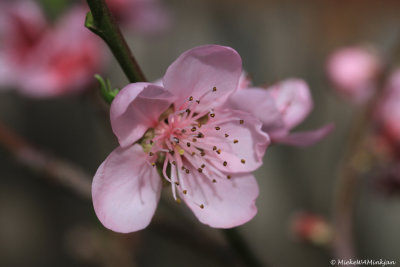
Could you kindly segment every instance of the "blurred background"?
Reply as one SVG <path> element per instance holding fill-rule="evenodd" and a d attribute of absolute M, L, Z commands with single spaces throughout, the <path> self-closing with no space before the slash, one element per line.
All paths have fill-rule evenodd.
<path fill-rule="evenodd" d="M 260 186 L 260 195 L 257 202 L 258 214 L 253 220 L 239 228 L 251 248 L 262 261 L 273 266 L 330 266 L 329 261 L 333 257 L 329 244 L 318 244 L 304 241 L 291 231 L 294 216 L 303 210 L 329 220 L 332 216 L 339 171 L 348 142 L 349 132 L 359 108 L 337 96 L 326 76 L 325 65 L 330 53 L 340 47 L 357 44 L 373 45 L 384 54 L 399 37 L 400 23 L 400 2 L 395 0 L 335 0 L 246 0 L 194 0 L 190 1 L 160 0 L 157 18 L 163 17 L 162 25 L 152 32 L 142 28 L 122 24 L 122 29 L 137 60 L 149 80 L 155 80 L 163 76 L 166 69 L 181 53 L 195 46 L 205 44 L 218 44 L 234 47 L 242 57 L 244 69 L 251 75 L 254 84 L 270 84 L 288 77 L 302 78 L 309 83 L 314 98 L 314 111 L 298 129 L 312 129 L 327 122 L 334 122 L 337 128 L 328 138 L 309 148 L 271 146 L 266 153 L 263 166 L 255 174 Z M 113 233 L 105 229 L 97 219 L 90 201 L 46 177 L 45 173 L 24 167 L 6 149 L 0 148 L 0 266 L 235 266 L 235 256 L 228 250 L 219 251 L 208 240 L 212 240 L 224 247 L 226 242 L 219 231 L 200 224 L 186 206 L 172 203 L 169 190 L 165 190 L 164 203 L 159 206 L 151 226 L 146 230 L 126 235 Z M 30 143 L 52 155 L 56 155 L 76 164 L 92 176 L 99 165 L 118 143 L 111 130 L 106 106 L 98 95 L 98 86 L 91 77 L 81 93 L 39 97 L 15 88 L 25 86 L 14 83 L 2 86 L 0 93 L 0 120 Z M 400 261 L 400 200 L 398 196 L 379 193 L 371 175 L 364 175 L 357 187 L 354 229 L 356 248 L 360 259 L 382 259 Z M 105 45 L 100 40 L 98 57 L 105 57 L 100 72 L 111 80 L 112 85 L 120 88 L 127 84 L 127 80 Z M 84 1 L 31 1 L 39 5 L 49 24 L 56 25 L 72 4 L 85 5 Z M 181 223 L 190 229 L 184 235 L 176 229 Z M 0 39 L 3 45 L 12 36 L 4 34 Z M 4 13 L 0 27 L 7 24 Z M 18 80 L 30 79 L 21 74 Z M 3 6 L 13 2 L 1 0 Z"/>

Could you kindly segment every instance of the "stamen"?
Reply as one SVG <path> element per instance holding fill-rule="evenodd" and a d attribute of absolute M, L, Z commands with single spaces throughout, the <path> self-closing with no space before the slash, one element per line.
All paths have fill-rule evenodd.
<path fill-rule="evenodd" d="M 154 168 L 156 165 L 156 163 L 152 162 L 151 164 Z"/>
<path fill-rule="evenodd" d="M 205 168 L 205 164 L 203 164 L 202 163 L 201 168 Z"/>
<path fill-rule="evenodd" d="M 215 113 L 210 113 L 210 117 L 214 118 L 215 117 Z"/>
<path fill-rule="evenodd" d="M 153 156 L 155 154 L 153 152 L 149 152 L 149 156 Z"/>
<path fill-rule="evenodd" d="M 226 139 L 228 137 L 230 136 L 227 134 L 225 134 Z"/>
<path fill-rule="evenodd" d="M 187 169 L 185 170 L 186 174 L 189 174 L 190 173 L 189 169 Z"/>
<path fill-rule="evenodd" d="M 204 209 L 204 205 L 202 203 L 200 206 L 201 209 Z"/>
<path fill-rule="evenodd" d="M 175 200 L 177 204 L 181 204 L 181 199 L 178 198 Z"/>
<path fill-rule="evenodd" d="M 214 86 L 212 90 L 213 92 L 217 91 L 217 88 Z"/>
<path fill-rule="evenodd" d="M 204 136 L 204 134 L 200 132 L 199 132 L 197 136 L 199 138 L 203 138 Z"/>
<path fill-rule="evenodd" d="M 221 128 L 217 126 L 218 127 L 215 127 L 216 130 L 220 130 Z"/>
<path fill-rule="evenodd" d="M 192 142 L 196 142 L 197 140 L 198 139 L 194 138 L 193 137 Z"/>
<path fill-rule="evenodd" d="M 187 142 L 187 147 L 190 147 L 191 146 L 190 142 Z"/>
<path fill-rule="evenodd" d="M 216 179 L 213 179 L 212 182 L 215 183 L 217 182 Z"/>
<path fill-rule="evenodd" d="M 189 99 L 189 101 L 193 101 L 193 96 L 190 96 Z"/>
<path fill-rule="evenodd" d="M 244 123 L 244 120 L 241 120 L 239 121 L 241 125 L 242 124 Z"/>
<path fill-rule="evenodd" d="M 215 152 L 218 154 L 221 154 L 221 149 L 219 149 Z"/>
<path fill-rule="evenodd" d="M 225 160 L 223 163 L 224 166 L 227 166 L 227 162 Z"/>
<path fill-rule="evenodd" d="M 217 150 L 217 147 L 215 146 L 213 146 L 213 151 Z"/>
<path fill-rule="evenodd" d="M 198 129 L 196 127 L 192 127 L 191 130 L 193 132 L 194 132 Z"/>
<path fill-rule="evenodd" d="M 201 173 L 202 173 L 203 169 L 202 171 L 202 168 L 198 168 L 198 172 Z"/>
<path fill-rule="evenodd" d="M 206 155 L 204 151 L 201 151 L 200 155 L 203 156 L 205 156 Z"/>
<path fill-rule="evenodd" d="M 231 179 L 231 176 L 229 175 L 228 174 L 227 179 Z"/>
<path fill-rule="evenodd" d="M 241 159 L 241 163 L 244 164 L 245 164 L 246 161 L 243 159 Z"/>
<path fill-rule="evenodd" d="M 239 142 L 236 138 L 233 142 L 235 144 Z"/>
<path fill-rule="evenodd" d="M 193 156 L 196 154 L 194 151 L 190 154 Z"/>
<path fill-rule="evenodd" d="M 182 190 L 183 194 L 187 195 L 185 194 L 187 194 L 187 190 L 183 190 L 183 192 Z"/>

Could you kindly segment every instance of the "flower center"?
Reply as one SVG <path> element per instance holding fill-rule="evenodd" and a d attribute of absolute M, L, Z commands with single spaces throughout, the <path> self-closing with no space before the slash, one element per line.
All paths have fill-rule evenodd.
<path fill-rule="evenodd" d="M 216 162 L 221 160 L 223 167 L 229 164 L 228 160 L 221 159 L 223 150 L 215 140 L 222 140 L 227 143 L 237 144 L 240 141 L 231 137 L 218 123 L 222 123 L 232 119 L 225 116 L 223 119 L 219 119 L 213 108 L 207 111 L 196 111 L 204 96 L 217 90 L 215 87 L 210 91 L 198 99 L 194 99 L 191 95 L 187 100 L 180 108 L 171 110 L 159 123 L 155 128 L 150 130 L 149 138 L 145 138 L 142 144 L 144 150 L 148 153 L 149 161 L 153 167 L 158 167 L 161 171 L 162 175 L 167 181 L 171 183 L 173 196 L 176 201 L 180 204 L 181 200 L 177 197 L 176 190 L 180 191 L 187 199 L 191 199 L 191 193 L 185 185 L 185 181 L 192 172 L 197 172 L 197 175 L 203 175 L 209 180 L 210 184 L 217 183 L 218 179 L 231 179 L 230 175 L 225 174 L 215 167 Z M 204 203 L 196 203 L 200 208 L 204 208 Z M 244 164 L 246 160 L 242 159 L 240 163 Z M 243 119 L 237 123 L 244 124 Z"/>

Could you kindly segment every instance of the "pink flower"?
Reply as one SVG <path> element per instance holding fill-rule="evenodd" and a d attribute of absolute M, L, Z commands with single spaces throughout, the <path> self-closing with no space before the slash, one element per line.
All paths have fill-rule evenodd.
<path fill-rule="evenodd" d="M 358 47 L 348 47 L 337 50 L 330 56 L 327 62 L 327 72 L 329 77 L 336 87 L 338 93 L 356 103 L 362 103 L 369 99 L 372 95 L 374 90 L 375 81 L 382 68 L 382 64 L 379 57 L 374 53 L 368 49 L 362 47 Z"/>
<path fill-rule="evenodd" d="M 165 31 L 169 27 L 170 23 L 170 17 L 166 9 L 161 4 L 159 0 L 106 0 L 107 3 L 111 11 L 115 16 L 118 21 L 127 26 L 131 29 L 143 33 L 157 33 Z"/>
<path fill-rule="evenodd" d="M 227 104 L 229 107 L 246 111 L 252 114 L 261 120 L 263 124 L 263 130 L 269 134 L 272 142 L 298 146 L 309 146 L 319 141 L 324 138 L 333 130 L 334 126 L 331 124 L 326 125 L 316 130 L 291 134 L 290 130 L 302 122 L 309 114 L 313 105 L 311 95 L 308 86 L 303 80 L 297 79 L 287 79 L 267 89 L 254 87 L 238 90 L 231 96 Z"/>
<path fill-rule="evenodd" d="M 152 83 L 133 83 L 121 90 L 112 103 L 110 116 L 113 131 L 118 138 L 120 146 L 114 150 L 100 166 L 93 180 L 92 193 L 95 212 L 105 227 L 118 232 L 131 232 L 145 228 L 149 223 L 155 211 L 160 195 L 162 180 L 157 170 L 161 171 L 161 177 L 171 184 L 172 195 L 178 202 L 182 199 L 202 223 L 218 228 L 228 228 L 240 225 L 254 217 L 257 211 L 255 201 L 258 195 L 258 188 L 255 177 L 250 173 L 262 165 L 262 158 L 269 143 L 269 136 L 261 130 L 262 124 L 248 112 L 223 107 L 224 102 L 237 87 L 241 73 L 241 58 L 234 49 L 215 45 L 207 45 L 192 49 L 182 54 L 168 69 L 162 81 L 162 86 Z"/>
<path fill-rule="evenodd" d="M 374 115 L 375 123 L 377 127 L 377 133 L 381 140 L 381 144 L 387 146 L 388 150 L 396 154 L 400 155 L 400 70 L 398 69 L 392 73 L 385 88 L 384 94 L 378 103 L 376 111 Z"/>
<path fill-rule="evenodd" d="M 4 34 L 1 38 L 3 45 L 0 52 L 0 73 L 2 86 L 11 86 L 15 87 L 24 94 L 34 97 L 49 97 L 82 91 L 93 79 L 93 74 L 99 71 L 103 58 L 101 42 L 83 26 L 86 10 L 79 8 L 73 8 L 54 26 L 48 25 L 38 7 L 32 2 L 23 1 L 10 6 L 5 6 L 3 19 L 7 21 L 2 30 Z"/>

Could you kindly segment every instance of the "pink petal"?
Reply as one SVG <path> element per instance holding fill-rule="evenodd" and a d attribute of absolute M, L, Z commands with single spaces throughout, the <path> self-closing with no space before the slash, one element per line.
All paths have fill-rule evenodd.
<path fill-rule="evenodd" d="M 382 68 L 382 61 L 376 53 L 370 49 L 360 46 L 355 46 L 351 47 L 347 47 L 339 49 L 332 54 L 329 58 L 326 65 L 327 73 L 332 82 L 335 84 L 337 92 L 343 96 L 356 103 L 364 103 L 374 94 L 374 84 Z"/>
<path fill-rule="evenodd" d="M 300 147 L 304 147 L 312 145 L 320 141 L 330 134 L 334 129 L 335 128 L 334 124 L 331 123 L 324 126 L 316 130 L 289 134 L 287 135 L 275 136 L 271 133 L 271 139 L 273 143 L 279 143 L 283 144 L 296 146 Z"/>
<path fill-rule="evenodd" d="M 225 172 L 250 172 L 255 170 L 261 166 L 264 154 L 270 142 L 269 135 L 262 131 L 262 123 L 252 115 L 246 112 L 234 110 L 216 110 L 216 115 L 215 119 L 210 119 L 208 124 L 210 128 L 204 133 L 206 136 L 202 142 L 207 143 L 211 146 L 215 146 L 221 150 L 221 154 L 215 153 L 212 157 L 207 155 L 205 157 L 218 169 Z M 221 127 L 217 132 L 214 127 Z M 226 138 L 223 133 L 230 135 Z M 243 125 L 239 122 L 243 119 Z M 226 166 L 223 165 L 226 160 Z M 245 162 L 241 163 L 243 159 Z"/>
<path fill-rule="evenodd" d="M 208 110 L 224 102 L 230 94 L 236 90 L 242 70 L 242 62 L 238 53 L 231 48 L 215 45 L 206 45 L 191 49 L 182 54 L 177 60 L 170 65 L 163 79 L 163 82 L 166 89 L 179 98 L 174 102 L 178 109 L 191 95 L 196 99 L 200 99 L 201 103 L 196 108 L 198 112 Z M 217 88 L 217 92 L 212 92 L 213 87 Z"/>
<path fill-rule="evenodd" d="M 312 109 L 313 106 L 312 99 L 309 88 L 305 81 L 298 79 L 287 79 L 270 88 L 271 95 L 275 98 L 275 102 L 278 109 L 281 113 L 285 125 L 288 130 L 296 126 L 306 118 Z"/>
<path fill-rule="evenodd" d="M 247 173 L 243 174 L 232 175 L 232 179 L 220 179 L 215 183 L 204 175 L 193 170 L 186 180 L 187 195 L 181 194 L 185 202 L 201 222 L 215 228 L 232 228 L 244 224 L 253 218 L 257 212 L 257 208 L 255 205 L 256 198 L 258 197 L 259 191 L 257 183 L 253 175 Z M 199 207 L 203 204 L 204 208 Z"/>
<path fill-rule="evenodd" d="M 110 113 L 111 122 L 112 128 L 119 141 L 120 145 L 123 147 L 129 146 L 142 137 L 148 128 L 156 126 L 160 115 L 169 107 L 173 99 L 172 95 L 161 87 L 155 85 L 150 83 L 134 83 L 128 85 L 120 91 L 112 103 Z"/>
<path fill-rule="evenodd" d="M 92 187 L 92 195 L 94 208 L 97 216 L 104 226 L 109 229 L 118 232 L 125 233 L 137 231 L 147 227 L 155 211 L 160 195 L 162 182 L 157 172 L 146 160 L 146 156 L 140 145 L 136 145 L 125 149 L 119 147 L 114 150 L 101 165 L 94 176 Z"/>
<path fill-rule="evenodd" d="M 263 129 L 268 132 L 268 131 L 283 127 L 284 126 L 281 114 L 275 105 L 275 101 L 268 90 L 260 88 L 248 88 L 243 90 L 239 90 L 232 94 L 227 102 L 227 106 L 233 109 L 243 110 L 248 112 L 259 119 L 263 124 Z"/>

